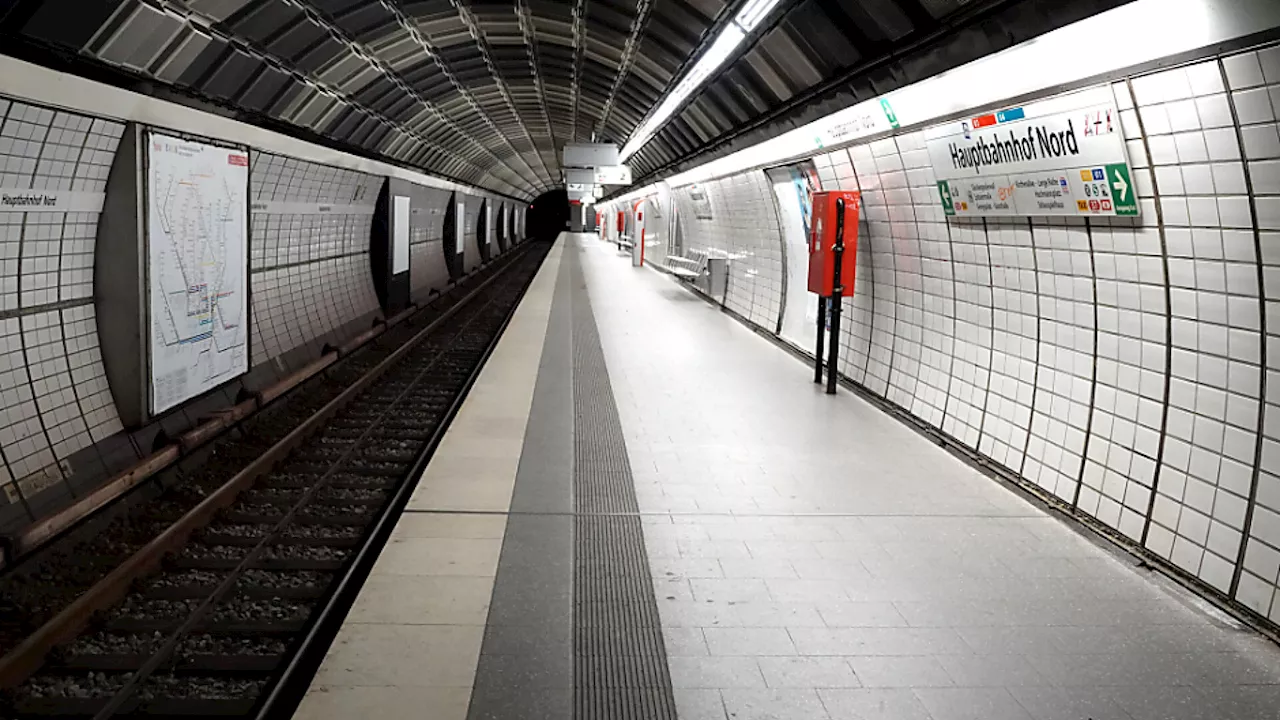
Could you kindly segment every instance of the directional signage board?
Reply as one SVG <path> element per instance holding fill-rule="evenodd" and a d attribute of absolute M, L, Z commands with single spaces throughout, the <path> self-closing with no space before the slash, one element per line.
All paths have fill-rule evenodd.
<path fill-rule="evenodd" d="M 594 168 L 594 184 L 599 185 L 626 185 L 632 183 L 632 173 L 630 167 L 625 165 L 620 165 L 616 166 L 602 166 Z"/>
<path fill-rule="evenodd" d="M 1022 107 L 1006 108 L 926 130 L 926 141 L 944 212 L 950 216 L 1137 216 L 1139 212 L 1118 113 L 1109 88 L 1099 87 Z"/>

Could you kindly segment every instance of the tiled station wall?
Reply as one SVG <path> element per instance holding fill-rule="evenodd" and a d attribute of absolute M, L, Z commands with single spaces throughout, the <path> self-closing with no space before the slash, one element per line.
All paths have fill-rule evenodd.
<path fill-rule="evenodd" d="M 189 427 L 223 398 L 196 400 L 142 428 L 125 430 L 116 411 L 100 353 L 94 299 L 94 255 L 100 212 L 22 212 L 0 207 L 0 532 L 17 529 L 147 455 L 161 427 L 171 435 Z M 260 386 L 314 359 L 326 342 L 336 344 L 368 328 L 380 311 L 370 272 L 369 242 L 374 209 L 385 178 L 253 149 L 251 158 L 250 281 L 252 369 L 244 382 Z M 100 204 L 125 124 L 0 97 L 0 190 L 9 193 L 56 189 L 83 193 Z M 443 212 L 450 192 L 412 184 L 427 211 L 412 216 L 411 267 L 416 301 L 448 283 L 441 249 Z M 473 262 L 477 263 L 474 234 L 479 199 L 470 199 L 467 220 Z M 440 212 L 432 215 L 428 199 L 437 196 Z"/>
<path fill-rule="evenodd" d="M 121 430 L 99 350 L 93 293 L 94 251 L 99 212 L 17 212 L 0 210 L 0 506 L 22 502 L 15 481 L 26 478 L 33 489 L 60 482 L 65 464 L 76 454 L 95 456 L 91 446 Z M 0 98 L 0 191 L 62 190 L 102 195 L 124 125 Z M 101 465 L 96 456 L 84 460 Z"/>
<path fill-rule="evenodd" d="M 251 214 L 251 266 L 252 365 L 296 354 L 302 363 L 311 361 L 325 342 L 344 339 L 364 330 L 379 310 L 370 267 L 369 244 L 374 207 L 383 182 L 381 177 L 263 152 L 251 153 L 251 190 L 253 201 L 266 207 Z M 329 204 L 338 212 L 300 212 L 296 208 Z"/>
<path fill-rule="evenodd" d="M 465 272 L 471 272 L 481 264 L 481 257 L 479 253 L 478 233 L 479 219 L 483 199 L 477 196 L 459 194 L 457 202 L 464 203 L 464 253 L 463 257 Z"/>
<path fill-rule="evenodd" d="M 1210 587 L 1274 623 L 1280 620 L 1280 133 L 1280 48 L 1268 47 L 1113 82 L 1143 212 L 1138 219 L 945 219 L 921 131 L 907 131 L 814 158 L 824 188 L 860 189 L 864 198 L 856 297 L 846 300 L 841 369 L 846 375 Z M 762 170 L 704 183 L 716 217 L 712 222 L 696 221 L 687 189 L 676 189 L 685 244 L 737 254 L 725 305 L 770 331 L 778 323 L 781 267 L 776 207 Z"/>
<path fill-rule="evenodd" d="M 410 286 L 411 298 L 419 303 L 429 297 L 432 291 L 441 292 L 448 286 L 449 274 L 443 261 L 444 253 L 444 218 L 451 195 L 448 191 L 415 186 L 411 198 L 412 211 L 410 225 Z"/>
<path fill-rule="evenodd" d="M 770 329 L 775 329 L 781 306 L 783 270 L 778 220 L 770 185 L 763 172 L 754 172 L 733 176 L 701 185 L 710 207 L 711 219 L 699 218 L 689 187 L 674 190 L 679 217 L 687 247 L 730 257 L 730 279 L 723 303 L 729 308 L 755 323 Z"/>

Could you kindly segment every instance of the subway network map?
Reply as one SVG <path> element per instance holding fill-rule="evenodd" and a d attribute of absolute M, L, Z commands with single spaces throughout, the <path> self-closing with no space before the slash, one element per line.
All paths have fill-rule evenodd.
<path fill-rule="evenodd" d="M 148 265 L 150 336 L 150 393 L 152 414 L 158 414 L 248 371 L 247 239 L 249 158 L 247 152 L 154 133 L 148 137 Z"/>

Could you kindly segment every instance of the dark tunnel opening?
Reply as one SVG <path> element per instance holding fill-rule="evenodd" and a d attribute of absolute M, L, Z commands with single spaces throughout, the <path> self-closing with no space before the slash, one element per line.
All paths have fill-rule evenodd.
<path fill-rule="evenodd" d="M 528 226 L 528 233 L 534 239 L 546 241 L 554 240 L 559 234 L 567 229 L 570 213 L 567 190 L 561 188 L 546 192 L 534 199 L 530 207 Z"/>

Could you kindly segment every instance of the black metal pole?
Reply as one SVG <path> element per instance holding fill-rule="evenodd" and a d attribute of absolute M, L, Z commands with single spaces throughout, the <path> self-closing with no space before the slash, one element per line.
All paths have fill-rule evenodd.
<path fill-rule="evenodd" d="M 814 383 L 822 383 L 822 375 L 825 333 L 826 329 L 826 298 L 820 296 L 818 299 L 818 309 L 815 358 L 814 369 Z"/>
<path fill-rule="evenodd" d="M 842 264 L 844 248 L 844 234 L 845 200 L 839 197 L 836 201 L 836 238 L 834 248 L 834 263 L 833 286 L 831 301 L 831 336 L 829 347 L 826 394 L 836 394 L 840 322 L 842 311 Z"/>

